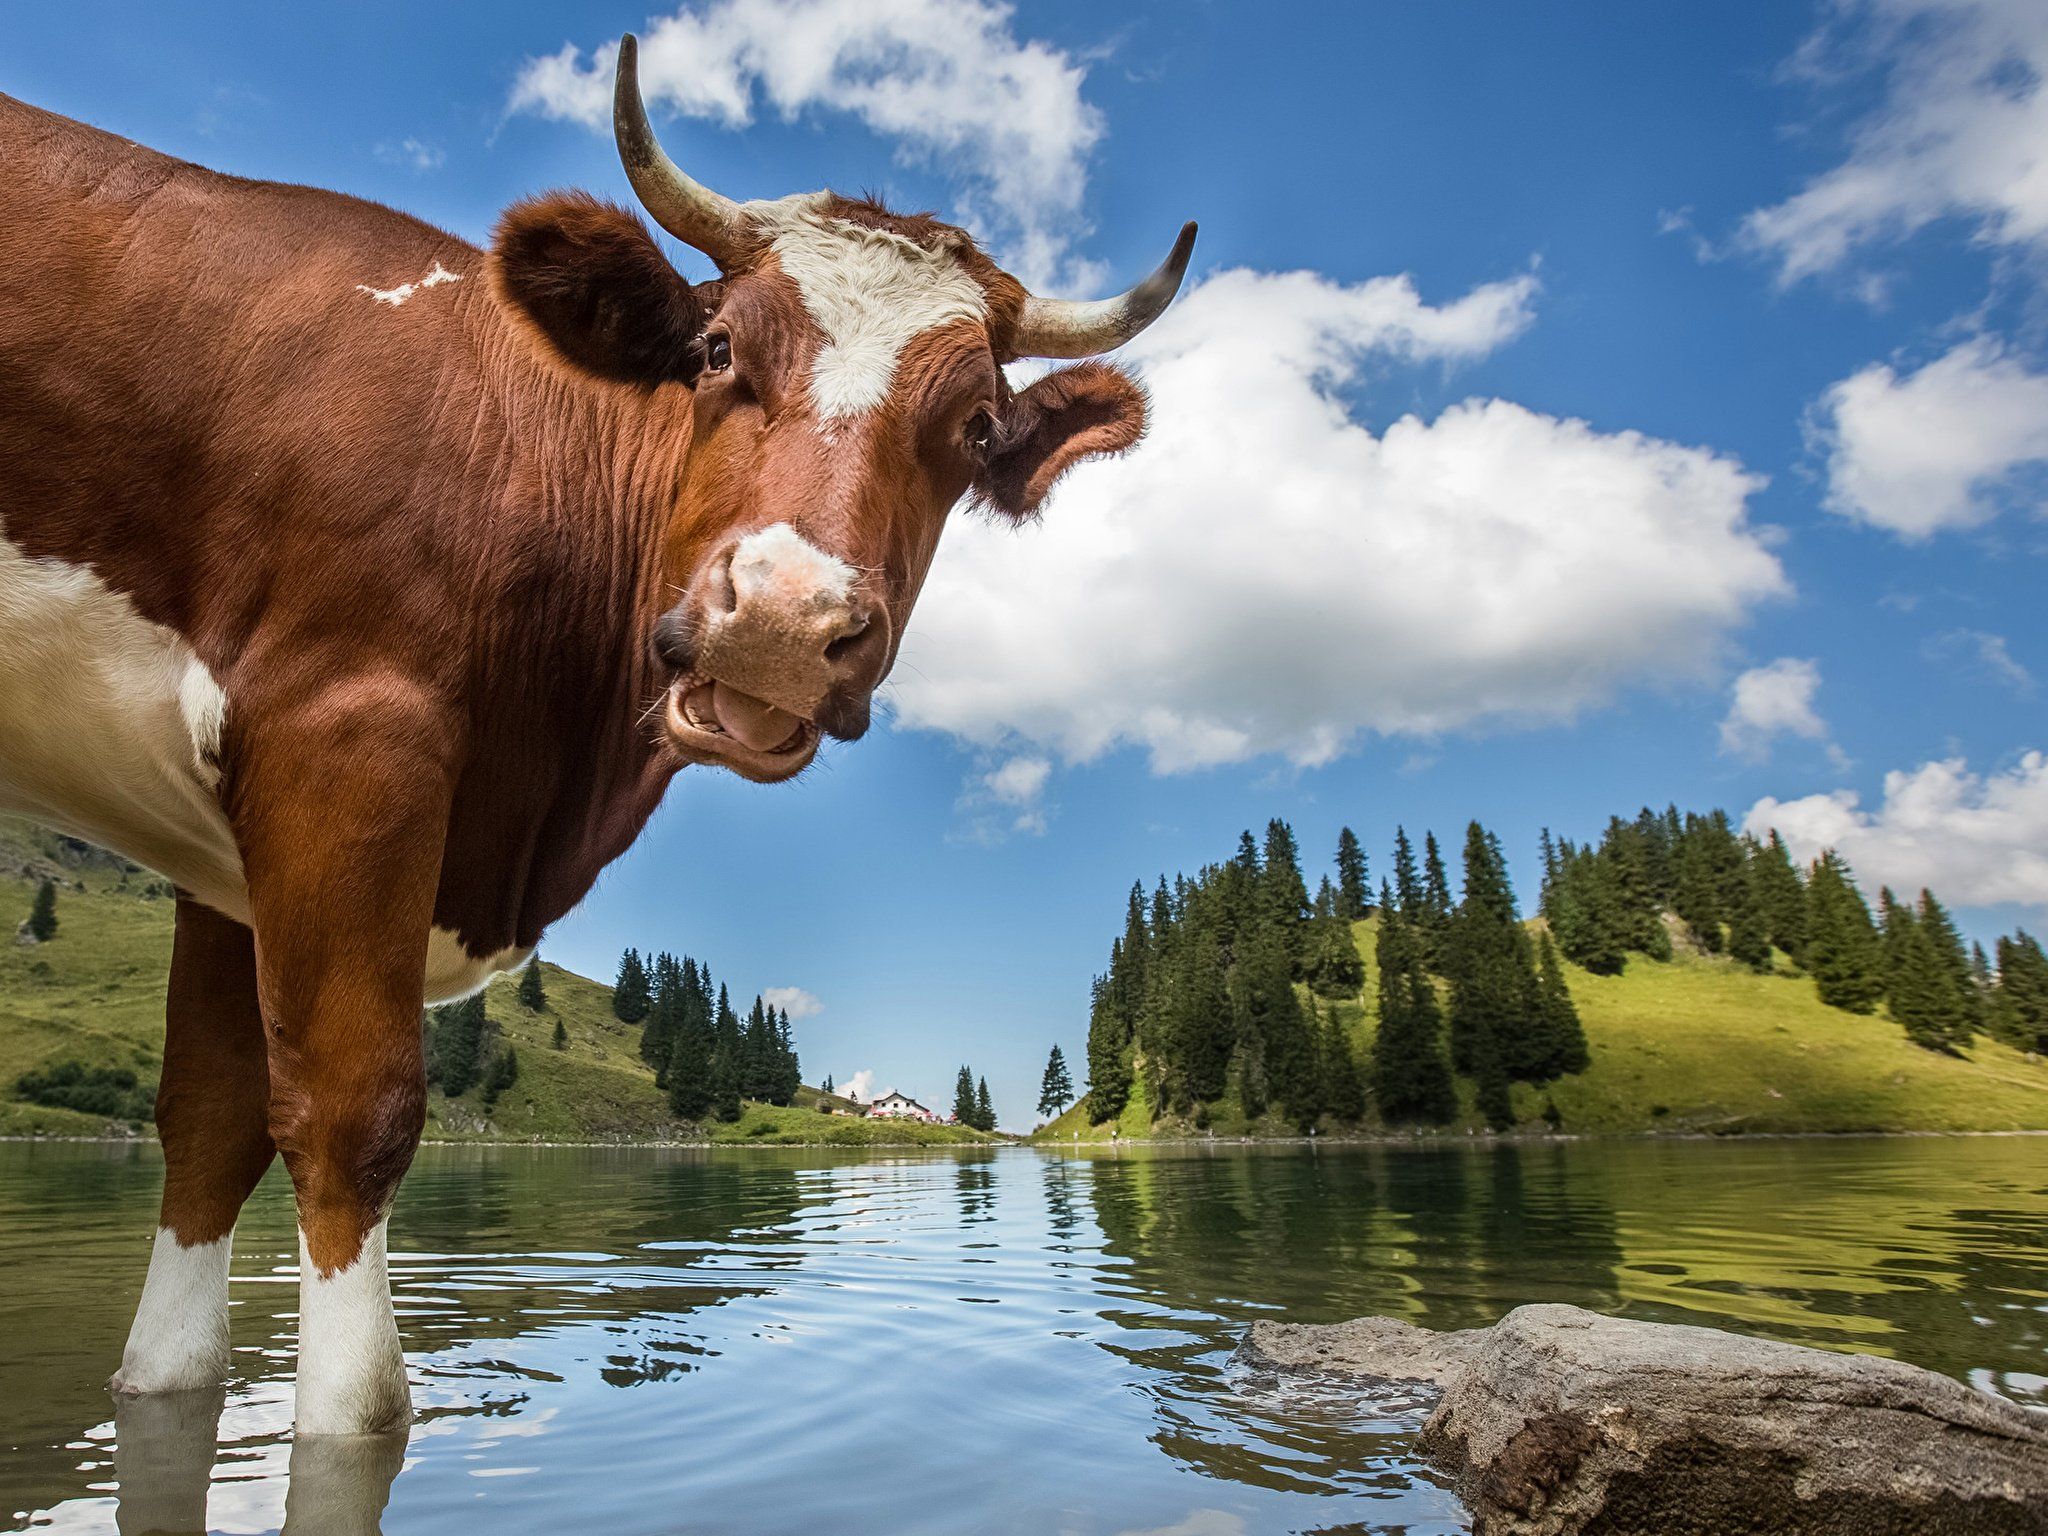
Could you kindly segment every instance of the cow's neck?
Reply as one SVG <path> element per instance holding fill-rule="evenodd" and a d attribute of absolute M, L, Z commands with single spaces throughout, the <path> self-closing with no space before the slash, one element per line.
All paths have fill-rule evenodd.
<path fill-rule="evenodd" d="M 662 599 L 659 557 L 689 437 L 689 399 L 681 390 L 629 393 L 573 381 L 516 348 L 496 349 L 494 402 L 509 452 L 489 523 L 498 536 L 489 562 L 497 572 L 480 627 L 469 687 L 472 751 L 457 792 L 436 917 L 476 951 L 525 946 L 585 895 L 603 868 L 629 846 L 659 804 L 675 764 L 657 745 L 656 707 L 664 687 L 648 645 Z"/>

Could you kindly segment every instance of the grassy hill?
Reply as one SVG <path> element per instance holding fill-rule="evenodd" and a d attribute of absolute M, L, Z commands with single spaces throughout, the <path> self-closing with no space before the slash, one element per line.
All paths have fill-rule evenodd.
<path fill-rule="evenodd" d="M 163 880 L 79 843 L 0 818 L 0 1135 L 98 1135 L 110 1130 L 110 1116 L 23 1102 L 14 1091 L 20 1075 L 67 1061 L 134 1072 L 137 1104 L 145 1106 L 161 1067 L 164 991 L 170 955 L 175 900 Z M 875 1121 L 820 1112 L 819 1105 L 848 1109 L 850 1102 L 804 1087 L 789 1108 L 748 1102 L 739 1121 L 698 1126 L 675 1120 L 638 1050 L 639 1029 L 612 1016 L 609 987 L 543 962 L 546 1009 L 532 1013 L 516 1002 L 517 977 L 502 977 L 488 991 L 489 1018 L 518 1053 L 519 1078 L 487 1112 L 477 1089 L 455 1099 L 431 1090 L 426 1136 L 433 1140 L 706 1141 L 723 1144 L 931 1145 L 987 1142 L 996 1139 L 962 1127 Z M 59 930 L 50 942 L 29 948 L 14 941 L 40 880 L 57 880 Z M 566 1050 L 551 1046 L 557 1019 L 568 1034 Z M 116 1119 L 111 1123 L 146 1129 L 146 1122 Z"/>
<path fill-rule="evenodd" d="M 1524 1129 L 1546 1129 L 1545 1108 L 1554 1108 L 1559 1130 L 1585 1134 L 2048 1130 L 2048 1063 L 1981 1037 L 1961 1059 L 1910 1045 L 1898 1025 L 1881 1013 L 1858 1017 L 1821 1004 L 1811 980 L 1788 969 L 1762 976 L 1722 958 L 1682 953 L 1666 964 L 1631 955 L 1624 975 L 1602 978 L 1567 964 L 1567 980 L 1588 1038 L 1593 1063 L 1586 1072 L 1539 1088 L 1516 1084 L 1513 1104 Z M 1210 1107 L 1203 1124 L 1168 1115 L 1154 1123 L 1140 1076 L 1133 1099 L 1113 1127 L 1119 1137 L 1290 1136 L 1296 1131 L 1270 1114 L 1249 1124 L 1232 1102 Z M 1377 1029 L 1376 919 L 1353 925 L 1368 972 L 1362 1000 L 1334 1004 L 1363 1060 Z M 1084 1107 L 1077 1106 L 1037 1133 L 1041 1140 L 1108 1140 L 1113 1126 L 1088 1124 Z M 1463 1114 L 1446 1134 L 1483 1130 L 1468 1080 L 1459 1080 Z"/>

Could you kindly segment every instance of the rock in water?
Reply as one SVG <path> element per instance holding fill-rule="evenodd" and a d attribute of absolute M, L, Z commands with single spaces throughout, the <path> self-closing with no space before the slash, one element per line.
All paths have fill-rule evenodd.
<path fill-rule="evenodd" d="M 1477 1536 L 1625 1536 L 1763 1536 L 2048 1536 L 2048 1419 L 1930 1371 L 1888 1359 L 1832 1353 L 1696 1327 L 1616 1319 L 1562 1304 L 1519 1307 L 1491 1328 L 1439 1334 L 1385 1317 L 1332 1326 L 1255 1323 L 1244 1348 L 1264 1366 L 1436 1384 L 1443 1394 L 1421 1433 L 1420 1450 L 1456 1477 L 1475 1514 Z"/>

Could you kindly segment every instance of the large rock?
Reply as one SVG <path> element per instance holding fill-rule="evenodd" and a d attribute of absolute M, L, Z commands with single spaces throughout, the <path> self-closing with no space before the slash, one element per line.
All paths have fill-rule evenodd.
<path fill-rule="evenodd" d="M 1490 1328 L 1440 1334 L 1384 1317 L 1331 1326 L 1255 1323 L 1244 1349 L 1253 1361 L 1272 1367 L 1435 1384 L 1443 1393 L 1421 1434 L 1419 1449 L 1454 1476 L 1474 1512 L 1477 1536 L 1568 1536 L 1578 1532 L 1667 1536 L 1922 1536 L 2040 1536 L 2048 1531 L 2048 1420 L 1923 1368 L 1869 1356 L 1837 1354 L 1696 1327 L 1622 1320 L 1559 1304 L 1522 1306 Z"/>

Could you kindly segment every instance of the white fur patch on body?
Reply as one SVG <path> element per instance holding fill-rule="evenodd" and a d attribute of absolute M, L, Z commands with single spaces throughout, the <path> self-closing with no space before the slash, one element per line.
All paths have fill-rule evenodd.
<path fill-rule="evenodd" d="M 777 200 L 746 203 L 742 210 L 765 235 L 784 272 L 796 283 L 808 313 L 826 337 L 812 369 L 811 394 L 819 417 L 828 421 L 871 409 L 887 398 L 902 349 L 921 332 L 957 319 L 985 320 L 987 295 L 950 252 L 929 250 L 900 235 L 834 218 L 820 211 L 826 193 L 809 193 Z"/>
<path fill-rule="evenodd" d="M 364 1237 L 358 1256 L 347 1267 L 322 1276 L 310 1261 L 303 1232 L 300 1236 L 300 1303 L 295 1428 L 299 1435 L 372 1433 L 405 1425 L 410 1419 L 409 1387 L 389 1290 L 386 1222 L 380 1220 Z"/>
<path fill-rule="evenodd" d="M 183 1391 L 216 1385 L 227 1378 L 229 1363 L 228 1294 L 232 1233 L 208 1243 L 183 1245 L 170 1228 L 157 1229 L 144 1288 L 124 1351 L 121 1367 L 108 1384 L 114 1392 L 129 1394 Z"/>
<path fill-rule="evenodd" d="M 0 536 L 0 812 L 19 814 L 124 854 L 160 872 L 217 910 L 246 923 L 248 906 L 239 851 L 217 797 L 218 759 L 228 700 L 209 671 L 177 632 L 150 621 L 87 566 L 28 556 Z"/>
<path fill-rule="evenodd" d="M 419 292 L 442 284 L 462 281 L 462 275 L 448 270 L 437 259 L 429 273 L 416 282 L 407 282 L 390 289 L 380 289 L 368 284 L 356 284 L 357 291 L 368 294 L 374 302 L 399 307 Z"/>
<path fill-rule="evenodd" d="M 474 994 L 496 976 L 516 969 L 525 963 L 533 951 L 529 948 L 508 948 L 482 958 L 471 956 L 454 930 L 436 926 L 429 932 L 424 981 L 424 1001 L 430 1005 L 453 1002 Z"/>

